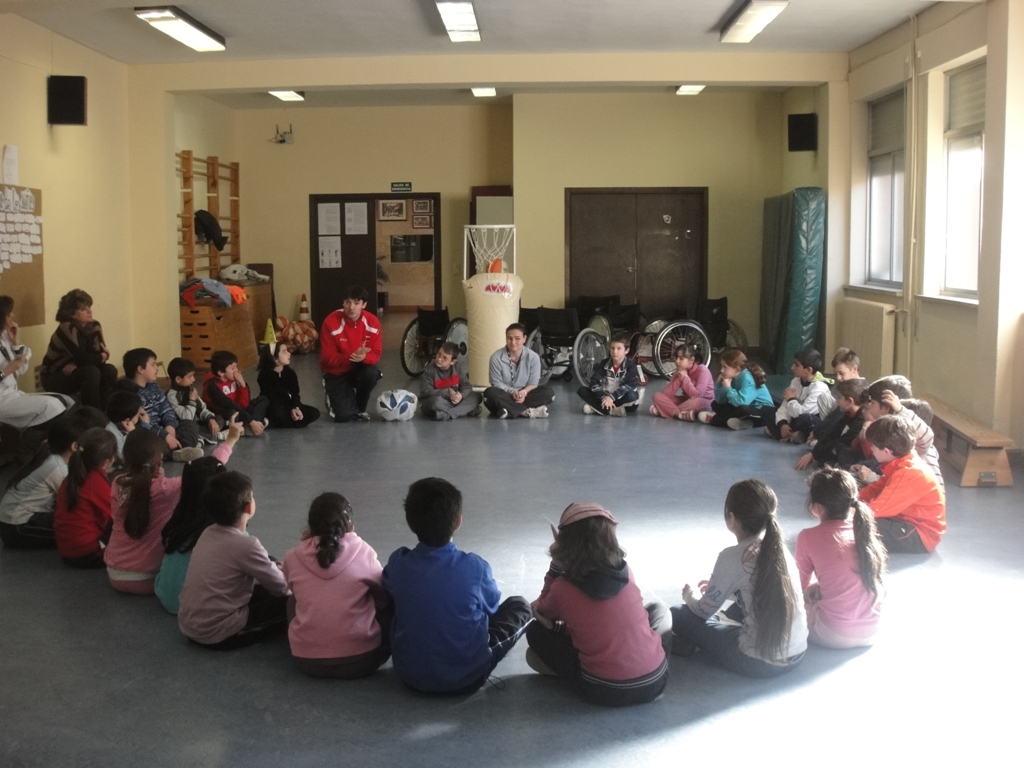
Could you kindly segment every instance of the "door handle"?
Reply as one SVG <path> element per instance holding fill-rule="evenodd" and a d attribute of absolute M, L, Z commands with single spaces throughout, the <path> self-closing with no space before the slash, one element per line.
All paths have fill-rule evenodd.
<path fill-rule="evenodd" d="M 631 274 L 634 273 L 635 269 L 635 268 L 631 266 L 627 268 L 627 272 Z"/>

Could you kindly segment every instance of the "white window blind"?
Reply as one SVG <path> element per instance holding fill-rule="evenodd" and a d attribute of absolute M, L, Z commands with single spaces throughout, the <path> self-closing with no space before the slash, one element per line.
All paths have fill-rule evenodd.
<path fill-rule="evenodd" d="M 905 117 L 904 92 L 901 90 L 894 94 L 871 104 L 870 109 L 870 141 L 869 150 L 871 154 L 886 153 L 903 149 L 905 141 Z"/>
<path fill-rule="evenodd" d="M 983 125 L 985 114 L 986 67 L 983 61 L 950 74 L 948 78 L 947 117 L 946 131 L 954 131 L 977 125 Z"/>

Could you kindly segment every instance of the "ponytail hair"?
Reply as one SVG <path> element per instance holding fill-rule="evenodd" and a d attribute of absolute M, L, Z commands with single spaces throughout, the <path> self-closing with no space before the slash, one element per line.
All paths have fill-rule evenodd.
<path fill-rule="evenodd" d="M 748 479 L 735 484 L 729 490 L 725 505 L 726 512 L 731 513 L 744 532 L 751 536 L 763 533 L 752 576 L 752 611 L 757 627 L 755 649 L 763 659 L 777 662 L 786 660 L 792 622 L 796 607 L 797 595 L 785 556 L 785 544 L 777 516 L 778 502 L 775 492 L 765 483 L 757 479 Z"/>
<path fill-rule="evenodd" d="M 732 368 L 749 371 L 753 377 L 757 387 L 763 386 L 766 381 L 766 375 L 762 367 L 754 363 L 749 363 L 744 352 L 737 348 L 729 348 L 720 356 L 720 363 L 727 365 Z"/>
<path fill-rule="evenodd" d="M 213 523 L 213 519 L 207 514 L 201 503 L 202 494 L 210 478 L 226 471 L 225 465 L 211 455 L 188 462 L 183 469 L 180 497 L 171 517 L 162 529 L 161 536 L 165 554 L 182 553 L 191 552 L 203 531 Z"/>
<path fill-rule="evenodd" d="M 67 508 L 71 510 L 77 506 L 82 488 L 89 474 L 96 470 L 101 469 L 106 462 L 113 460 L 116 455 L 117 442 L 113 434 L 105 429 L 93 427 L 84 431 L 78 440 L 77 448 L 72 454 L 68 463 L 68 474 L 64 485 Z"/>
<path fill-rule="evenodd" d="M 308 524 L 311 535 L 317 538 L 317 560 L 321 568 L 327 569 L 335 562 L 340 551 L 342 537 L 354 529 L 351 505 L 342 495 L 334 492 L 325 492 L 316 497 L 311 504 L 308 516 Z"/>
<path fill-rule="evenodd" d="M 140 540 L 148 530 L 150 522 L 150 488 L 153 478 L 159 474 L 162 464 L 163 451 L 166 444 L 158 435 L 148 429 L 141 428 L 131 431 L 126 438 L 123 451 L 126 472 L 116 479 L 119 500 L 125 512 L 124 527 L 127 534 L 133 539 Z"/>
<path fill-rule="evenodd" d="M 27 461 L 20 466 L 9 482 L 9 488 L 16 488 L 20 482 L 41 466 L 48 456 L 56 454 L 62 454 L 70 450 L 79 437 L 87 428 L 80 418 L 74 415 L 61 415 L 53 420 L 48 428 L 46 440 L 41 443 L 35 454 Z"/>
<path fill-rule="evenodd" d="M 877 598 L 884 592 L 883 579 L 886 567 L 887 553 L 879 538 L 874 517 L 869 507 L 858 499 L 858 486 L 853 476 L 845 470 L 825 467 L 811 476 L 809 502 L 820 506 L 827 520 L 845 520 L 853 512 L 852 520 L 860 577 L 865 589 Z"/>

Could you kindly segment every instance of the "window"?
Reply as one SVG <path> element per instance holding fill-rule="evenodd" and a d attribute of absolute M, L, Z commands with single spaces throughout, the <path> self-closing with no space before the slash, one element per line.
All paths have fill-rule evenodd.
<path fill-rule="evenodd" d="M 949 73 L 946 79 L 946 119 L 944 135 L 946 182 L 944 260 L 940 293 L 954 296 L 977 297 L 978 265 L 981 246 L 982 196 L 984 155 L 985 65 L 983 61 Z"/>
<path fill-rule="evenodd" d="M 905 131 L 904 92 L 901 90 L 869 105 L 870 132 L 868 158 L 869 167 L 868 196 L 867 283 L 902 288 L 903 278 Z"/>

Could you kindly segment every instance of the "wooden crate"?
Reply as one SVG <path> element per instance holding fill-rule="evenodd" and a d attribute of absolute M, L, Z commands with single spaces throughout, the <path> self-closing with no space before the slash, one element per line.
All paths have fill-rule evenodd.
<path fill-rule="evenodd" d="M 203 372 L 209 370 L 211 354 L 217 350 L 231 350 L 238 358 L 239 367 L 243 369 L 254 367 L 259 361 L 248 304 L 236 305 L 228 308 L 213 300 L 197 300 L 195 309 L 183 304 L 180 308 L 181 343 L 183 357 L 190 360 Z"/>
<path fill-rule="evenodd" d="M 252 329 L 257 346 L 261 343 L 265 335 L 268 320 L 274 321 L 273 310 L 273 291 L 271 283 L 242 285 L 248 296 L 248 301 L 245 305 L 248 309 Z M 225 285 L 236 285 L 238 284 L 227 280 Z"/>

